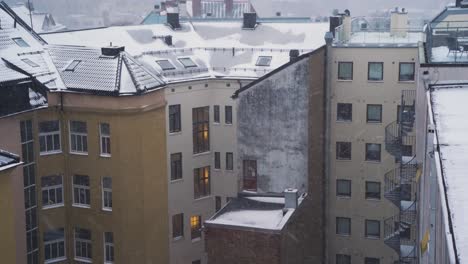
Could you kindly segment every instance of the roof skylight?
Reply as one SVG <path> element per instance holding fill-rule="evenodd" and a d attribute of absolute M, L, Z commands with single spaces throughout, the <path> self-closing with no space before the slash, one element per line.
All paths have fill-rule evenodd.
<path fill-rule="evenodd" d="M 271 56 L 259 56 L 256 63 L 256 66 L 270 66 L 272 58 Z"/>
<path fill-rule="evenodd" d="M 178 58 L 178 59 L 180 62 L 185 68 L 198 67 L 195 63 L 191 58 L 185 57 L 187 58 Z"/>
<path fill-rule="evenodd" d="M 29 47 L 31 46 L 20 37 L 16 37 L 18 38 L 12 38 L 12 39 L 18 46 L 23 47 Z"/>
<path fill-rule="evenodd" d="M 176 69 L 174 65 L 168 60 L 157 60 L 158 65 L 162 68 L 162 70 L 166 71 L 167 70 L 172 70 Z"/>
<path fill-rule="evenodd" d="M 32 67 L 39 67 L 39 65 L 31 60 L 27 58 L 23 58 L 25 59 L 22 59 L 22 61 Z"/>
<path fill-rule="evenodd" d="M 77 66 L 81 63 L 81 60 L 73 60 L 65 69 L 64 71 L 74 71 Z"/>

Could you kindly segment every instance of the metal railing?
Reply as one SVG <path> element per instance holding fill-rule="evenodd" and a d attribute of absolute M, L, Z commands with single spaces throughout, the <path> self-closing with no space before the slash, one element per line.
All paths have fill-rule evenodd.
<path fill-rule="evenodd" d="M 445 63 L 468 63 L 468 21 L 441 21 L 431 23 L 427 26 L 426 33 L 427 37 L 426 50 L 428 59 L 432 62 Z"/>

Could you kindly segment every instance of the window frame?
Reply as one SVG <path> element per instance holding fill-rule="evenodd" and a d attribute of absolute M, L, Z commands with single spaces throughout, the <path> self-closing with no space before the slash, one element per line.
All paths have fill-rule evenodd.
<path fill-rule="evenodd" d="M 346 198 L 350 198 L 352 195 L 352 181 L 347 179 L 337 179 L 336 182 L 336 195 L 339 197 Z M 339 182 L 345 182 L 349 184 L 349 193 L 340 193 L 339 190 L 338 185 L 339 187 Z"/>
<path fill-rule="evenodd" d="M 351 61 L 341 61 L 339 62 L 338 63 L 338 74 L 337 79 L 341 81 L 352 81 L 354 76 L 354 63 Z M 345 65 L 343 64 L 350 64 L 351 66 L 351 74 L 350 78 L 345 78 L 341 77 L 342 72 L 341 65 Z"/>
<path fill-rule="evenodd" d="M 172 215 L 172 231 L 171 235 L 173 240 L 178 240 L 184 237 L 184 214 L 182 213 L 178 213 L 180 214 L 176 214 Z M 180 217 L 180 223 L 176 223 L 179 224 L 180 224 L 180 233 L 176 233 L 181 235 L 175 236 L 175 222 L 176 224 L 175 220 L 178 220 L 174 218 L 176 217 Z"/>
<path fill-rule="evenodd" d="M 352 231 L 351 224 L 351 218 L 347 217 L 336 217 L 336 235 L 345 236 L 351 236 Z M 339 225 L 340 221 L 338 220 L 346 220 L 348 222 L 349 226 L 349 232 L 347 233 L 339 233 Z"/>
<path fill-rule="evenodd" d="M 69 123 L 69 142 L 70 154 L 84 155 L 88 155 L 88 136 L 87 123 L 86 121 L 70 120 Z M 73 132 L 72 129 L 72 122 L 80 122 L 85 124 L 86 126 L 86 133 L 80 132 Z M 81 144 L 82 150 L 73 149 L 72 139 L 74 135 L 75 137 L 75 143 L 76 147 L 78 146 L 77 141 L 78 137 L 82 138 L 81 139 Z"/>
<path fill-rule="evenodd" d="M 101 186 L 102 190 L 101 194 L 102 198 L 102 210 L 105 211 L 109 211 L 109 212 L 113 210 L 113 185 L 112 187 L 113 182 L 112 177 L 111 177 L 106 176 L 101 178 Z M 104 184 L 105 179 L 110 179 L 110 181 L 111 187 L 105 187 Z M 108 200 L 106 203 L 106 197 Z M 110 203 L 110 207 L 109 205 Z"/>
<path fill-rule="evenodd" d="M 201 219 L 201 215 L 194 215 L 190 217 L 191 238 L 192 241 L 196 241 L 201 240 L 202 234 L 201 227 L 202 229 Z"/>
<path fill-rule="evenodd" d="M 204 167 L 196 168 L 192 171 L 194 171 L 194 198 L 195 200 L 205 198 L 211 196 L 211 175 L 210 166 L 206 166 Z"/>
<path fill-rule="evenodd" d="M 226 160 L 225 169 L 228 171 L 233 171 L 234 169 L 234 156 L 233 152 L 226 152 L 226 157 L 224 158 L 226 158 L 225 162 Z"/>
<path fill-rule="evenodd" d="M 214 155 L 214 169 L 217 170 L 221 170 L 221 152 L 215 152 Z"/>
<path fill-rule="evenodd" d="M 24 58 L 20 60 L 24 63 L 25 63 L 31 67 L 34 68 L 40 67 L 40 65 L 28 58 Z"/>
<path fill-rule="evenodd" d="M 353 116 L 353 104 L 351 103 L 337 103 L 337 109 L 336 107 L 337 112 L 336 119 L 338 122 L 352 122 Z M 349 116 L 350 114 L 350 118 L 348 119 L 340 118 L 340 106 L 351 106 Z"/>
<path fill-rule="evenodd" d="M 73 232 L 74 236 L 74 260 L 79 261 L 91 263 L 92 261 L 92 232 L 91 230 L 78 227 L 75 227 Z M 89 253 L 89 256 L 82 256 L 78 256 L 77 247 L 78 242 L 82 247 L 81 243 L 86 245 L 86 255 Z M 77 238 L 77 229 L 88 231 L 90 236 L 89 239 Z M 88 251 L 89 248 L 89 252 Z"/>
<path fill-rule="evenodd" d="M 369 123 L 378 124 L 382 123 L 383 110 L 383 106 L 380 104 L 367 104 L 366 107 L 366 123 Z M 371 120 L 369 118 L 369 111 L 371 107 L 376 107 L 380 108 L 380 112 L 379 119 Z"/>
<path fill-rule="evenodd" d="M 365 184 L 365 199 L 368 200 L 381 200 L 381 192 L 382 194 L 381 182 L 370 181 L 366 181 Z M 370 193 L 372 192 L 368 191 L 368 186 L 371 184 L 378 184 L 379 190 L 378 195 L 378 199 L 376 195 L 374 196 L 370 195 Z"/>
<path fill-rule="evenodd" d="M 213 123 L 216 124 L 220 124 L 220 106 L 218 105 L 214 105 L 213 110 Z"/>
<path fill-rule="evenodd" d="M 78 66 L 82 63 L 82 60 L 78 60 L 77 59 L 73 60 L 68 64 L 67 65 L 64 69 L 63 71 L 66 72 L 74 72 Z"/>
<path fill-rule="evenodd" d="M 63 175 L 47 175 L 49 176 L 45 176 L 41 177 L 41 191 L 42 209 L 47 209 L 60 207 L 64 206 L 64 200 Z M 61 194 L 61 202 L 59 203 L 49 204 L 45 205 L 44 202 L 44 192 L 47 191 L 48 195 L 46 196 L 50 197 L 50 190 L 54 189 L 55 197 L 56 200 L 58 198 L 57 194 L 57 190 L 61 189 L 60 190 Z M 59 177 L 61 180 L 61 184 L 60 184 L 49 186 L 44 187 L 42 182 L 42 180 L 48 177 Z"/>
<path fill-rule="evenodd" d="M 365 219 L 365 238 L 380 239 L 381 235 L 381 224 L 379 220 L 373 220 Z M 378 233 L 377 235 L 373 235 L 368 233 L 368 223 L 378 223 Z"/>
<path fill-rule="evenodd" d="M 264 67 L 269 67 L 271 66 L 272 56 L 258 56 L 255 66 Z M 263 59 L 267 59 L 268 61 L 268 63 L 261 63 L 261 59 L 262 61 Z"/>
<path fill-rule="evenodd" d="M 161 60 L 156 60 L 157 65 L 160 67 L 162 71 L 166 71 L 175 70 L 176 68 L 175 66 L 170 60 L 166 59 L 159 59 Z M 163 62 L 166 62 L 170 64 L 172 66 L 170 67 L 166 67 L 160 64 L 161 63 Z M 166 66 L 168 66 L 167 64 Z"/>
<path fill-rule="evenodd" d="M 398 81 L 401 82 L 413 82 L 415 81 L 416 69 L 416 64 L 413 62 L 399 62 L 399 70 Z M 402 79 L 401 71 L 402 67 L 402 65 L 412 65 L 413 67 L 413 73 L 411 79 Z"/>
<path fill-rule="evenodd" d="M 103 250 L 104 248 L 104 264 L 113 264 L 115 261 L 115 250 L 114 237 L 113 232 L 103 232 L 103 239 L 104 245 Z M 111 234 L 112 236 L 112 241 L 110 242 L 107 241 L 107 238 L 106 234 Z M 108 250 L 112 250 L 111 251 L 109 254 L 109 255 L 112 259 L 113 260 L 108 260 Z"/>
<path fill-rule="evenodd" d="M 226 105 L 225 108 L 225 124 L 228 125 L 232 125 L 233 123 L 233 107 L 229 105 Z"/>
<path fill-rule="evenodd" d="M 170 156 L 170 181 L 172 182 L 180 180 L 184 179 L 183 178 L 183 156 L 182 152 L 179 152 L 175 153 L 171 153 Z M 178 157 L 178 159 L 175 159 L 175 157 Z"/>
<path fill-rule="evenodd" d="M 181 57 L 176 59 L 181 63 L 183 67 L 187 69 L 188 68 L 196 68 L 199 66 L 189 57 Z M 186 65 L 183 61 L 185 60 L 189 60 L 191 64 L 190 65 Z"/>
<path fill-rule="evenodd" d="M 365 146 L 365 161 L 372 162 L 381 162 L 382 160 L 382 144 L 378 143 L 366 143 Z M 378 151 L 378 159 L 371 159 L 372 154 L 371 153 L 373 152 L 369 152 L 369 147 L 374 145 L 377 146 L 378 146 L 379 150 Z"/>
<path fill-rule="evenodd" d="M 193 146 L 193 154 L 197 154 L 206 153 L 210 151 L 210 115 L 209 106 L 200 107 L 192 108 L 192 116 L 193 140 L 192 138 Z M 201 120 L 197 119 L 202 116 Z"/>
<path fill-rule="evenodd" d="M 26 47 L 32 47 L 21 37 L 13 37 L 12 39 L 15 43 L 17 46 L 25 48 Z"/>
<path fill-rule="evenodd" d="M 39 148 L 39 152 L 40 156 L 42 156 L 56 154 L 62 153 L 62 149 L 61 130 L 61 124 L 59 120 L 45 120 L 40 122 L 39 121 L 38 128 L 39 132 L 38 134 Z M 58 126 L 58 130 L 50 132 L 41 132 L 41 124 L 48 122 L 57 122 Z M 47 147 L 48 137 L 51 137 L 52 141 L 52 149 L 48 151 Z M 55 149 L 55 144 L 54 146 L 55 141 L 54 136 L 58 136 L 58 149 Z M 45 150 L 42 149 L 41 139 L 44 138 L 44 142 Z"/>
<path fill-rule="evenodd" d="M 103 157 L 111 157 L 111 128 L 109 123 L 99 123 L 99 127 L 100 147 L 100 156 Z M 103 125 L 107 125 L 108 127 L 109 133 L 107 134 L 102 132 Z M 104 146 L 105 143 L 105 148 Z"/>
<path fill-rule="evenodd" d="M 371 82 L 382 82 L 384 79 L 384 62 L 368 62 L 368 81 Z M 371 65 L 381 65 L 381 75 L 380 79 L 371 79 L 371 75 L 370 77 L 371 71 Z"/>
<path fill-rule="evenodd" d="M 91 189 L 90 191 L 91 180 L 89 176 L 85 175 L 73 175 L 72 178 L 72 205 L 73 207 L 86 208 L 91 208 Z M 86 204 L 87 203 L 76 202 L 75 198 L 79 199 L 79 197 L 75 197 L 75 188 L 79 189 L 78 194 L 79 195 L 80 190 L 84 190 L 86 196 L 85 200 L 88 199 L 88 203 Z M 75 177 L 88 177 L 88 181 L 89 185 L 87 186 L 83 185 L 75 184 Z"/>
<path fill-rule="evenodd" d="M 49 263 L 53 263 L 63 261 L 67 259 L 66 252 L 66 242 L 64 228 L 59 228 L 57 229 L 53 229 L 45 231 L 43 235 L 43 241 L 44 259 L 44 263 L 49 264 Z M 63 246 L 63 256 L 56 256 L 58 257 L 54 258 L 46 259 L 46 247 L 49 246 L 51 247 L 49 249 L 52 253 L 53 251 L 52 247 L 54 246 L 57 247 L 56 251 L 59 255 L 60 251 L 59 249 L 60 247 L 60 243 L 63 243 L 62 248 Z M 63 236 L 61 238 L 48 241 L 45 241 L 46 235 L 46 233 L 56 231 L 60 231 L 60 229 Z"/>
<path fill-rule="evenodd" d="M 353 160 L 352 159 L 352 142 L 337 141 L 336 144 L 336 160 L 345 161 Z M 338 146 L 341 146 L 342 144 L 346 144 L 346 146 L 349 146 L 349 159 L 348 157 L 344 157 L 340 156 L 341 149 L 342 148 Z"/>
<path fill-rule="evenodd" d="M 169 105 L 168 111 L 169 115 L 169 133 L 171 134 L 178 133 L 182 131 L 181 114 L 181 105 L 179 104 L 175 104 L 173 105 Z M 175 109 L 173 113 L 171 109 Z"/>

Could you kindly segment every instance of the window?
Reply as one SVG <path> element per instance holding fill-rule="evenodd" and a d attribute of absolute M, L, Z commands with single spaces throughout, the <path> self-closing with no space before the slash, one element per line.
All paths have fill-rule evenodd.
<path fill-rule="evenodd" d="M 380 264 L 380 259 L 378 258 L 372 258 L 366 257 L 365 260 L 365 264 Z"/>
<path fill-rule="evenodd" d="M 351 160 L 351 142 L 336 142 L 336 159 L 341 160 Z"/>
<path fill-rule="evenodd" d="M 365 220 L 365 236 L 369 238 L 380 238 L 380 221 L 376 220 Z"/>
<path fill-rule="evenodd" d="M 341 235 L 350 235 L 351 233 L 351 219 L 349 218 L 340 217 L 336 217 L 336 234 Z"/>
<path fill-rule="evenodd" d="M 259 56 L 256 63 L 256 66 L 270 66 L 272 58 L 271 56 Z"/>
<path fill-rule="evenodd" d="M 349 180 L 337 180 L 336 184 L 336 188 L 337 196 L 348 197 L 352 196 L 351 195 L 351 181 Z"/>
<path fill-rule="evenodd" d="M 178 58 L 178 59 L 182 65 L 186 68 L 197 67 L 197 64 L 194 63 L 192 59 L 187 57 L 188 58 Z"/>
<path fill-rule="evenodd" d="M 220 196 L 216 196 L 215 199 L 215 212 L 218 212 L 221 208 L 221 198 Z"/>
<path fill-rule="evenodd" d="M 382 121 L 382 105 L 368 104 L 367 107 L 367 122 L 370 123 L 381 123 Z"/>
<path fill-rule="evenodd" d="M 73 60 L 65 69 L 64 71 L 74 71 L 76 68 L 81 62 L 81 60 Z"/>
<path fill-rule="evenodd" d="M 59 261 L 66 259 L 65 254 L 65 247 L 64 228 L 49 230 L 44 233 L 43 242 L 44 240 L 44 253 L 45 263 L 49 263 Z"/>
<path fill-rule="evenodd" d="M 103 177 L 102 180 L 102 205 L 103 210 L 110 211 L 112 211 L 112 178 L 110 177 Z"/>
<path fill-rule="evenodd" d="M 41 178 L 42 196 L 42 205 L 44 209 L 52 207 L 63 206 L 63 185 L 62 176 L 55 175 L 53 176 L 46 176 Z"/>
<path fill-rule="evenodd" d="M 253 191 L 257 191 L 257 161 L 255 160 L 244 160 L 243 163 L 243 189 L 246 190 Z"/>
<path fill-rule="evenodd" d="M 193 125 L 193 150 L 194 154 L 206 152 L 210 150 L 209 125 L 209 107 L 207 105 L 206 107 L 194 108 L 192 111 Z"/>
<path fill-rule="evenodd" d="M 368 199 L 376 199 L 380 200 L 381 198 L 381 186 L 380 182 L 371 182 L 367 181 L 366 184 L 366 191 L 365 198 Z"/>
<path fill-rule="evenodd" d="M 101 123 L 100 126 L 100 132 L 101 152 L 101 156 L 111 156 L 111 152 L 110 133 L 110 125 L 107 123 Z"/>
<path fill-rule="evenodd" d="M 105 263 L 114 263 L 114 245 L 113 232 L 105 232 L 104 235 L 104 241 L 105 259 Z"/>
<path fill-rule="evenodd" d="M 415 77 L 415 63 L 400 63 L 399 66 L 399 81 L 414 81 Z"/>
<path fill-rule="evenodd" d="M 351 62 L 339 62 L 338 65 L 338 79 L 341 80 L 352 80 L 353 78 L 353 63 Z"/>
<path fill-rule="evenodd" d="M 75 259 L 80 260 L 87 262 L 90 262 L 92 259 L 92 249 L 91 232 L 90 230 L 76 227 L 74 232 L 75 246 Z"/>
<path fill-rule="evenodd" d="M 175 154 L 171 154 L 170 158 L 171 162 L 171 181 L 173 181 L 178 180 L 183 178 L 182 169 L 182 153 L 173 153 Z"/>
<path fill-rule="evenodd" d="M 381 144 L 367 143 L 366 144 L 366 161 L 376 161 L 380 162 L 381 160 Z"/>
<path fill-rule="evenodd" d="M 55 121 L 44 121 L 39 123 L 39 136 L 40 150 L 40 154 L 52 153 L 56 153 L 61 152 L 60 129 L 59 121 L 57 120 Z"/>
<path fill-rule="evenodd" d="M 338 103 L 337 106 L 337 121 L 352 121 L 352 104 L 348 103 Z"/>
<path fill-rule="evenodd" d="M 350 255 L 338 254 L 336 256 L 336 264 L 351 264 L 351 257 Z"/>
<path fill-rule="evenodd" d="M 172 237 L 175 238 L 179 238 L 184 236 L 183 212 L 172 216 Z"/>
<path fill-rule="evenodd" d="M 192 261 L 192 264 L 201 264 L 201 260 L 194 260 L 196 261 Z"/>
<path fill-rule="evenodd" d="M 412 157 L 413 156 L 412 145 L 401 145 L 401 148 L 402 156 Z"/>
<path fill-rule="evenodd" d="M 159 66 L 160 66 L 163 71 L 169 70 L 173 70 L 176 69 L 174 65 L 168 60 L 158 60 L 156 61 Z"/>
<path fill-rule="evenodd" d="M 203 197 L 209 196 L 210 194 L 210 168 L 209 166 L 207 167 L 194 169 L 194 198 L 197 199 Z"/>
<path fill-rule="evenodd" d="M 181 130 L 181 111 L 180 104 L 176 105 L 170 105 L 169 108 L 169 132 L 171 133 L 180 132 Z"/>
<path fill-rule="evenodd" d="M 215 105 L 214 108 L 214 123 L 220 123 L 220 107 L 219 105 Z"/>
<path fill-rule="evenodd" d="M 22 61 L 30 66 L 36 68 L 34 67 L 39 67 L 39 65 L 31 60 L 27 58 L 23 58 L 25 59 L 21 59 Z"/>
<path fill-rule="evenodd" d="M 371 81 L 382 81 L 383 79 L 383 65 L 385 65 L 381 62 L 369 62 L 368 67 L 368 80 Z"/>
<path fill-rule="evenodd" d="M 22 39 L 24 38 L 18 37 L 16 38 L 12 38 L 12 39 L 18 46 L 23 47 L 30 47 L 30 45 L 26 42 Z"/>
<path fill-rule="evenodd" d="M 233 170 L 233 153 L 231 152 L 227 152 L 226 155 L 226 170 Z"/>
<path fill-rule="evenodd" d="M 216 169 L 221 169 L 221 163 L 220 158 L 221 160 L 220 153 L 221 152 L 215 152 L 215 159 L 214 164 L 215 162 L 214 167 Z"/>
<path fill-rule="evenodd" d="M 198 216 L 191 216 L 190 220 L 191 232 L 191 239 L 193 240 L 201 237 L 201 216 L 197 215 Z"/>
<path fill-rule="evenodd" d="M 71 148 L 71 152 L 78 153 L 86 153 L 86 155 L 88 150 L 87 143 L 87 126 L 86 122 L 78 121 L 70 121 L 70 134 Z"/>
<path fill-rule="evenodd" d="M 225 106 L 225 123 L 228 124 L 232 124 L 232 106 Z"/>
<path fill-rule="evenodd" d="M 73 180 L 73 205 L 78 206 L 90 207 L 90 183 L 89 176 L 78 175 L 74 175 Z"/>

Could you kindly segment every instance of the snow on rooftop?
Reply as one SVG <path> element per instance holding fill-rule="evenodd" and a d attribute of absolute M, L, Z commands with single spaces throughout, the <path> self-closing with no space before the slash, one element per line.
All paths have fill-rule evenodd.
<path fill-rule="evenodd" d="M 468 62 L 468 53 L 466 52 L 462 53 L 458 52 L 449 52 L 449 48 L 446 46 L 442 46 L 438 47 L 432 48 L 432 53 L 431 62 L 447 62 L 451 63 L 458 62 Z"/>
<path fill-rule="evenodd" d="M 460 259 L 464 260 L 468 259 L 468 227 L 465 222 L 468 217 L 468 192 L 466 192 L 466 186 L 468 186 L 468 179 L 467 175 L 468 167 L 468 139 L 467 134 L 468 128 L 468 124 L 465 111 L 468 98 L 468 85 L 454 85 L 452 86 L 436 87 L 432 93 L 432 105 L 436 127 L 444 177 L 447 191 L 448 203 L 450 208 L 454 234 L 458 253 Z"/>
<path fill-rule="evenodd" d="M 405 36 L 398 36 L 394 35 L 389 32 L 356 32 L 351 35 L 351 38 L 348 43 L 355 43 L 378 44 L 417 44 L 418 42 L 423 40 L 423 36 L 422 32 L 410 32 Z"/>
<path fill-rule="evenodd" d="M 206 221 L 212 223 L 226 225 L 239 226 L 259 228 L 266 229 L 281 229 L 282 227 L 283 213 L 282 208 L 277 210 L 242 210 L 227 212 L 223 214 L 212 220 Z"/>

